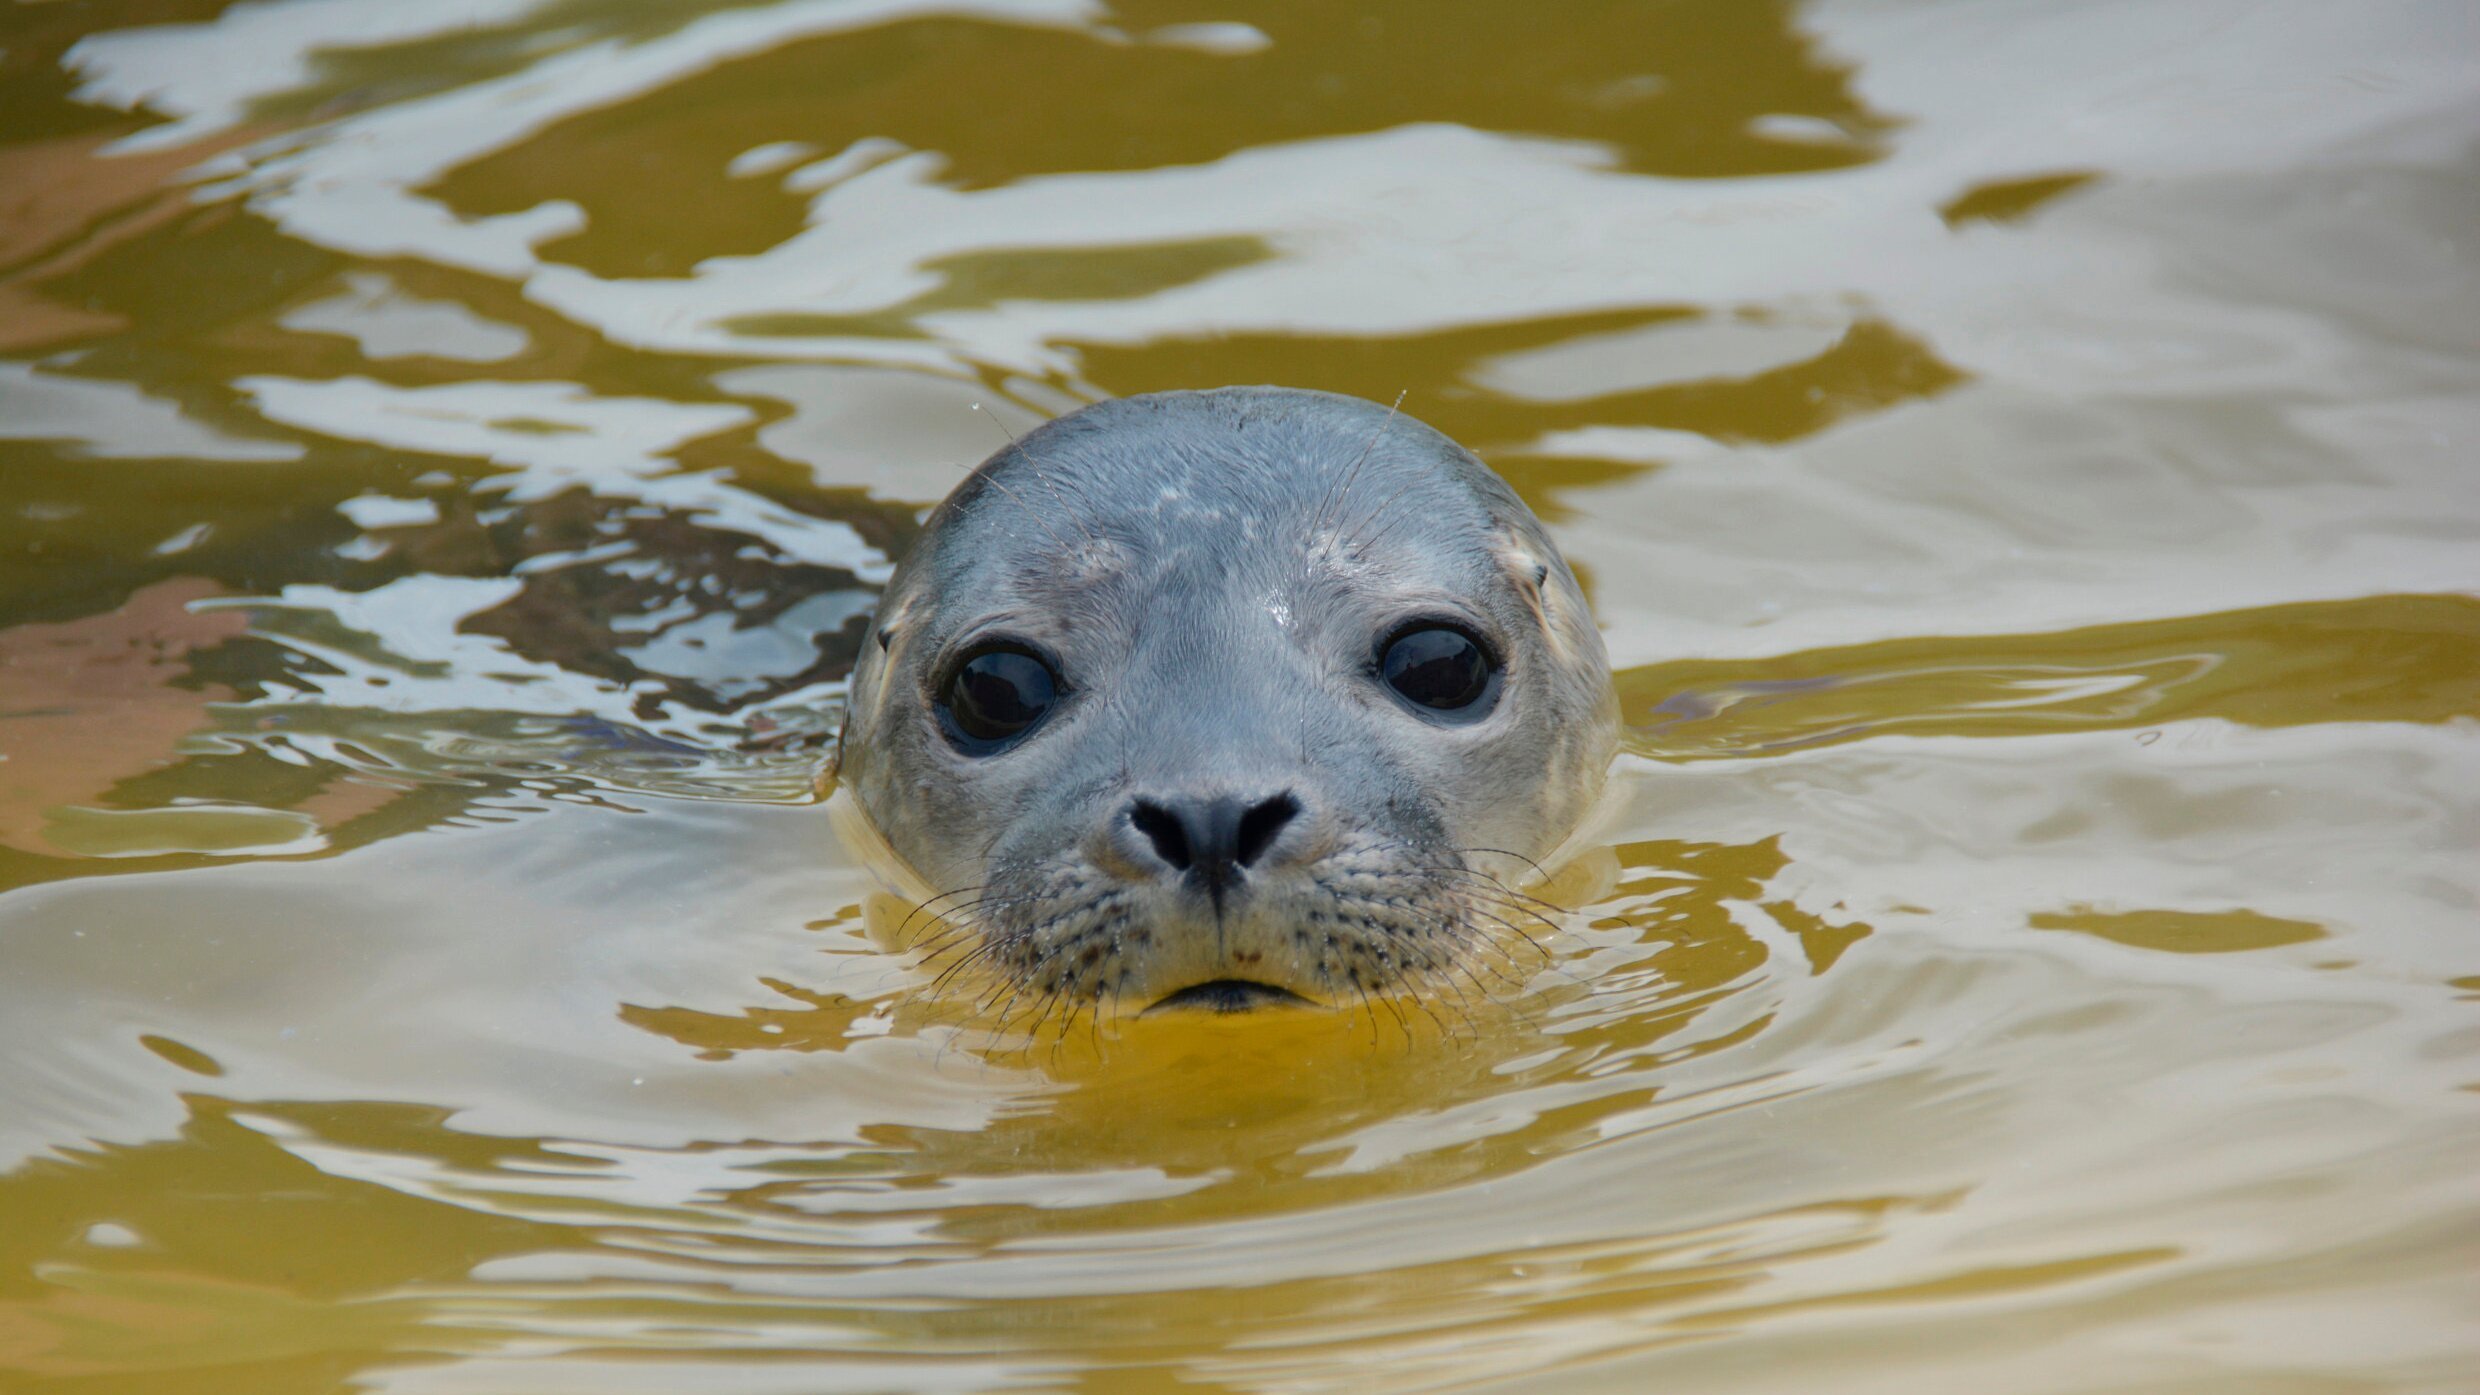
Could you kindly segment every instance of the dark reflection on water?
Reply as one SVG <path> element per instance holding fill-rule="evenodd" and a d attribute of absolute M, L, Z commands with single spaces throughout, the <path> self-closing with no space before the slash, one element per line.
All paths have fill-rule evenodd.
<path fill-rule="evenodd" d="M 147 559 L 78 570 L 109 599 L 99 613 L 0 631 L 11 682 L 0 729 L 18 753 L 6 860 L 16 881 L 103 869 L 54 862 L 61 854 L 114 857 L 120 870 L 191 865 L 203 854 L 335 852 L 440 823 L 477 801 L 505 800 L 515 790 L 585 799 L 622 790 L 730 798 L 805 797 L 837 718 L 836 690 L 858 648 L 876 586 L 849 570 L 808 561 L 709 515 L 575 489 L 522 500 L 440 479 L 387 495 L 357 494 L 271 520 L 209 516 L 207 542 L 158 562 L 144 548 L 170 520 L 81 504 L 77 551 Z M 891 551 L 914 525 L 910 509 L 818 494 L 793 501 Z M 504 668 L 521 691 L 573 674 L 580 710 L 490 711 L 471 682 Z M 18 593 L 35 615 L 80 604 L 58 589 Z M 461 581 L 497 583 L 483 596 L 423 593 Z M 357 608 L 357 601 L 411 590 L 409 606 Z"/>

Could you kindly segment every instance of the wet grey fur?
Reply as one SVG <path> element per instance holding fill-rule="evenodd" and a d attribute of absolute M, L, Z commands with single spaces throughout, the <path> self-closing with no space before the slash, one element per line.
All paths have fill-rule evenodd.
<path fill-rule="evenodd" d="M 948 898 L 929 907 L 941 938 L 1015 986 L 1011 999 L 1049 1014 L 1106 1001 L 1140 1007 L 1209 980 L 1260 982 L 1326 1003 L 1469 978 L 1476 948 L 1512 933 L 1526 915 L 1492 878 L 1542 854 L 1561 841 L 1599 790 L 1616 734 L 1606 653 L 1574 577 L 1531 512 L 1478 458 L 1415 420 L 1359 399 L 1278 388 L 1234 388 L 1109 400 L 1054 421 L 983 463 L 939 508 L 891 581 L 853 681 L 838 757 L 843 782 L 898 853 Z M 1006 635 L 1056 659 L 1062 694 L 1047 718 L 1015 747 L 978 758 L 955 749 L 934 718 L 937 689 L 967 645 Z M 1504 663 L 1503 687 L 1489 716 L 1464 726 L 1424 717 L 1384 686 L 1375 668 L 1382 641 L 1417 617 L 1451 618 L 1491 641 Z M 1208 896 L 1131 823 L 1132 801 L 1266 800 L 1290 794 L 1300 809 L 1223 897 Z"/>

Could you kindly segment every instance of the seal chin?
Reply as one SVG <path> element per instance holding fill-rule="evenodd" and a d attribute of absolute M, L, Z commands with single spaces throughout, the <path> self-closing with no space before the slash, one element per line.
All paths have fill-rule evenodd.
<path fill-rule="evenodd" d="M 1218 978 L 1177 990 L 1144 1009 L 1140 1016 L 1158 1012 L 1190 1010 L 1222 1014 L 1236 1014 L 1269 1007 L 1316 1006 L 1312 1001 L 1288 989 L 1259 981 L 1233 978 Z"/>

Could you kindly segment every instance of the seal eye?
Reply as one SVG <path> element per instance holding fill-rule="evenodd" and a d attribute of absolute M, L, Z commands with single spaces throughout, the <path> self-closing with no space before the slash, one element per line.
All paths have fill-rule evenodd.
<path fill-rule="evenodd" d="M 1426 625 L 1400 631 L 1385 643 L 1379 661 L 1379 675 L 1402 699 L 1433 713 L 1474 718 L 1484 714 L 1496 691 L 1497 665 L 1488 650 L 1472 635 L 1456 627 Z"/>
<path fill-rule="evenodd" d="M 1059 684 L 1047 661 L 1020 646 L 994 645 L 973 651 L 952 671 L 936 703 L 952 740 L 970 754 L 990 754 L 1032 729 L 1054 704 Z"/>

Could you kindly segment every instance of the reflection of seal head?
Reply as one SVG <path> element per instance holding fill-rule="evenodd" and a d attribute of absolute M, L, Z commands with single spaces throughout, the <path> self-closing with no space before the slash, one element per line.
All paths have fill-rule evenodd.
<path fill-rule="evenodd" d="M 1227 1009 L 1298 997 L 1326 1003 L 1439 983 L 1524 913 L 1476 863 L 1484 852 L 1536 857 L 1564 838 L 1599 789 L 1615 741 L 1615 706 L 1603 647 L 1574 578 L 1527 507 L 1477 459 L 1428 427 L 1357 399 L 1268 387 L 1111 400 L 1054 421 L 982 465 L 941 506 L 891 581 L 853 682 L 839 753 L 843 781 L 897 852 L 948 897 L 932 905 L 990 968 L 1050 1010 L 1179 1002 Z"/>

